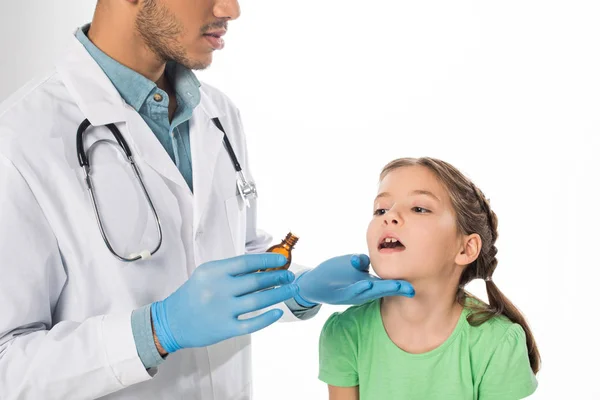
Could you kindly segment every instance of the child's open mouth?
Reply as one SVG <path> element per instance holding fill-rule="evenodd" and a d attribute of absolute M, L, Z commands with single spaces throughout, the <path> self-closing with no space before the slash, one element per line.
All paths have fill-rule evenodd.
<path fill-rule="evenodd" d="M 405 246 L 396 238 L 388 237 L 386 237 L 380 241 L 378 248 L 380 252 L 392 252 L 401 251 L 405 250 Z"/>

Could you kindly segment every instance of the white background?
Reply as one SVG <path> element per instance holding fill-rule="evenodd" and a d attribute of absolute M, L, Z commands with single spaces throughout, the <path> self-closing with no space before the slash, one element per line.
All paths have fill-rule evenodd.
<path fill-rule="evenodd" d="M 300 237 L 293 259 L 311 267 L 330 257 L 341 254 L 366 251 L 365 233 L 381 167 L 393 158 L 408 156 L 433 156 L 451 162 L 474 180 L 484 191 L 499 216 L 499 264 L 494 280 L 528 318 L 543 356 L 538 391 L 531 399 L 600 399 L 598 380 L 600 349 L 597 298 L 600 263 L 598 259 L 600 215 L 600 39 L 600 4 L 596 1 L 427 1 L 419 2 L 334 0 L 293 2 L 264 0 L 255 2 L 241 1 L 242 17 L 231 24 L 224 51 L 217 53 L 212 67 L 198 76 L 226 92 L 241 109 L 248 137 L 252 167 L 260 193 L 260 225 L 280 240 L 290 229 Z M 94 0 L 0 2 L 0 100 L 50 63 L 75 28 L 91 19 Z M 307 322 L 274 325 L 254 335 L 255 399 L 326 399 L 326 385 L 318 381 L 318 336 L 326 318 L 341 307 L 324 307 L 318 316 Z M 470 289 L 483 296 L 483 284 L 477 281 Z"/>

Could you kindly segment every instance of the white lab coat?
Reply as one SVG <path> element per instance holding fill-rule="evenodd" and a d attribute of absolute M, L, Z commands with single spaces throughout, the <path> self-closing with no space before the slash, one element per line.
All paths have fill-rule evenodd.
<path fill-rule="evenodd" d="M 204 348 L 183 350 L 170 355 L 157 371 L 146 371 L 137 354 L 130 319 L 132 310 L 164 298 L 183 284 L 195 268 L 204 262 L 267 249 L 272 237 L 257 229 L 255 201 L 248 210 L 236 192 L 235 172 L 222 141 L 222 134 L 209 119 L 220 118 L 247 177 L 252 178 L 248 165 L 245 138 L 238 110 L 226 96 L 203 82 L 200 102 L 190 122 L 190 133 L 194 194 L 189 189 L 177 168 L 140 115 L 123 101 L 114 86 L 74 36 L 65 54 L 47 76 L 27 86 L 0 105 L 0 399 L 170 399 L 237 400 L 251 399 L 251 336 L 238 337 Z M 102 240 L 77 158 L 75 133 L 84 117 L 96 128 L 89 128 L 87 145 L 98 139 L 113 139 L 109 131 L 99 126 L 115 122 L 129 144 L 162 223 L 163 241 L 160 251 L 148 260 L 124 264 L 111 255 Z M 108 237 L 121 255 L 152 248 L 157 239 L 156 225 L 128 164 L 110 147 L 100 145 L 92 154 L 92 175 Z M 297 320 L 283 302 L 284 320 Z"/>

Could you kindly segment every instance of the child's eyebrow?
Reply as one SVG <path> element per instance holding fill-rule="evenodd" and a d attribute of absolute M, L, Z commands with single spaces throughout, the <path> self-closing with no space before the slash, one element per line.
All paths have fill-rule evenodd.
<path fill-rule="evenodd" d="M 426 195 L 431 197 L 440 202 L 440 199 L 431 192 L 426 190 L 416 190 L 411 193 L 411 194 L 418 195 Z"/>
<path fill-rule="evenodd" d="M 431 192 L 427 190 L 421 190 L 423 189 L 419 190 L 415 190 L 410 193 L 412 195 L 426 195 L 431 197 L 436 200 L 436 201 L 441 202 L 441 200 Z M 385 197 L 389 197 L 392 195 L 388 192 L 382 192 L 377 195 L 374 201 L 376 201 L 380 198 Z"/>
<path fill-rule="evenodd" d="M 385 197 L 389 197 L 391 196 L 389 192 L 381 192 L 383 193 L 379 193 L 374 200 L 375 201 L 376 201 L 380 198 Z"/>

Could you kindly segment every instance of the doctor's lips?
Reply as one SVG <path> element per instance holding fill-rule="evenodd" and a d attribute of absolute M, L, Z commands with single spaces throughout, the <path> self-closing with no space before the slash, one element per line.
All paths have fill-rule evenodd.
<path fill-rule="evenodd" d="M 221 38 L 226 34 L 227 30 L 225 29 L 216 29 L 218 30 L 214 30 L 204 33 L 203 36 L 210 44 L 214 49 L 219 50 L 223 48 L 224 46 L 224 40 Z"/>
<path fill-rule="evenodd" d="M 380 238 L 378 246 L 378 251 L 387 253 L 391 252 L 397 252 L 405 250 L 406 247 L 404 245 L 396 235 L 390 233 L 386 233 Z"/>

